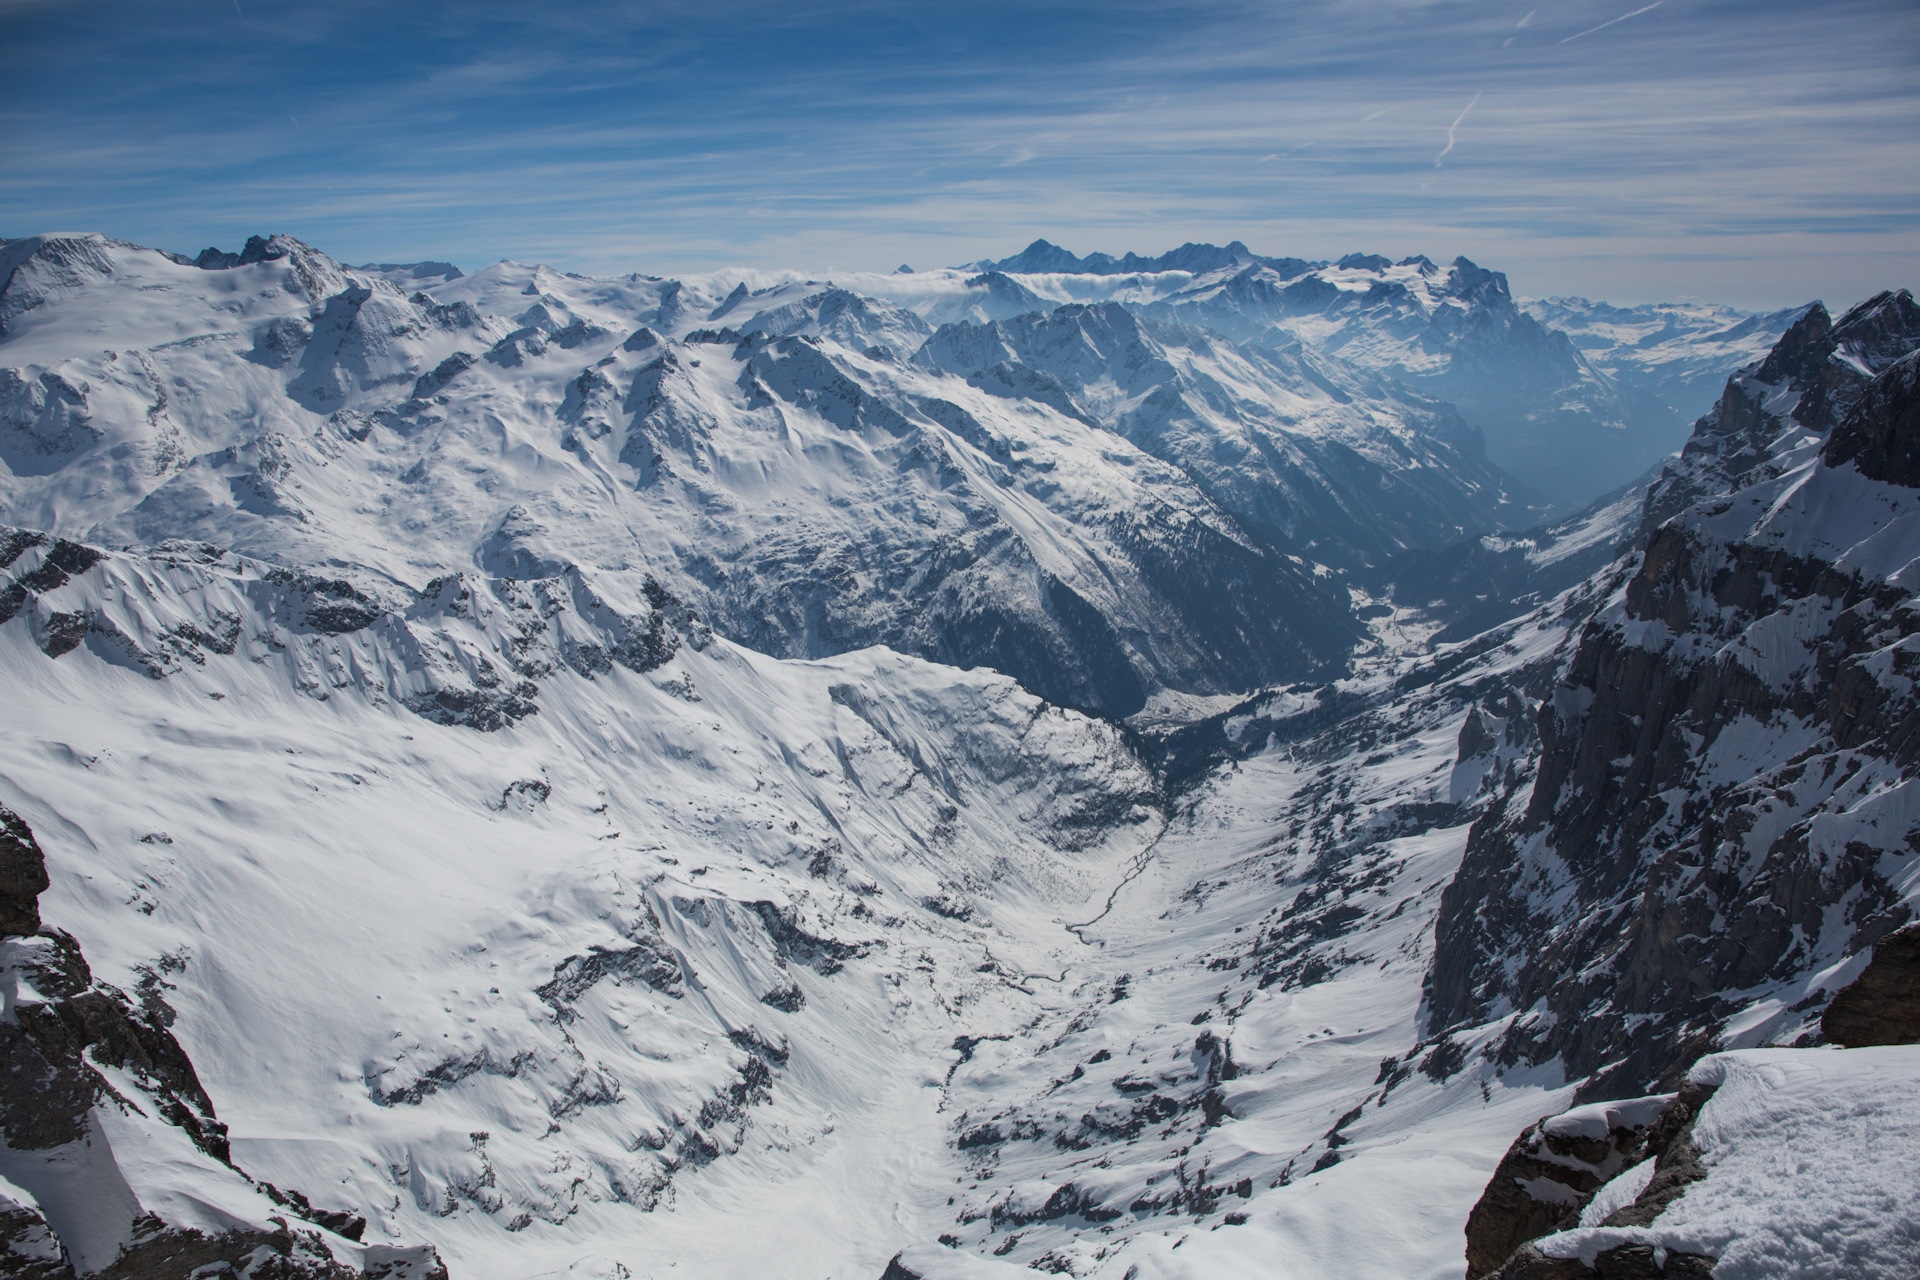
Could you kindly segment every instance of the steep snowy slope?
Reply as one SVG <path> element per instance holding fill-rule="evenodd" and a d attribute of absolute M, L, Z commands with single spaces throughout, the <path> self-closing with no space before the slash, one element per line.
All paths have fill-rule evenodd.
<path fill-rule="evenodd" d="M 896 353 L 925 326 L 899 307 L 801 283 L 714 301 L 677 284 L 638 277 L 598 282 L 505 264 L 444 284 L 445 299 L 401 294 L 382 278 L 354 277 L 295 241 L 260 242 L 249 261 L 209 270 L 97 238 L 17 242 L 0 353 L 0 443 L 7 510 L 28 526 L 127 544 L 193 537 L 290 564 L 330 563 L 373 594 L 416 589 L 453 567 L 539 578 L 572 563 L 662 581 L 729 635 L 766 652 L 815 657 L 879 642 L 960 665 L 991 664 L 1059 702 L 1131 713 L 1156 686 L 1210 695 L 1339 669 L 1358 638 L 1345 593 L 1311 563 L 1264 546 L 1179 472 L 1043 392 L 1029 395 L 899 364 Z M 717 317 L 744 328 L 694 328 Z"/>
<path fill-rule="evenodd" d="M 1352 254 L 1333 263 L 1262 257 L 1238 242 L 1223 248 L 1191 244 L 1158 257 L 1092 255 L 1082 258 L 1042 241 L 1001 262 L 974 264 L 1004 274 L 1049 303 L 1118 301 L 1149 316 L 1209 328 L 1234 340 L 1285 344 L 1292 340 L 1366 370 L 1385 373 L 1459 407 L 1470 425 L 1484 431 L 1492 460 L 1569 510 L 1632 481 L 1686 439 L 1688 423 L 1710 403 L 1727 371 L 1763 355 L 1796 313 L 1748 317 L 1725 308 L 1681 303 L 1629 310 L 1568 298 L 1516 305 L 1504 276 L 1462 258 L 1443 267 L 1420 255 L 1396 262 L 1380 255 Z M 863 278 L 854 287 L 916 305 L 894 289 L 908 289 L 925 296 L 942 285 L 936 272 L 912 276 Z"/>
<path fill-rule="evenodd" d="M 1479 528 L 1528 523 L 1527 493 L 1484 459 L 1479 440 L 1447 406 L 1423 399 L 1293 345 L 1283 352 L 1232 346 L 1208 331 L 1141 319 L 1119 304 L 1073 305 L 985 325 L 943 325 L 913 360 L 918 366 L 965 376 L 973 384 L 1056 397 L 1193 478 L 1205 494 L 1263 541 L 1347 569 L 1378 563 L 1400 550 L 1440 546 Z"/>
<path fill-rule="evenodd" d="M 709 1276 L 763 1271 L 777 1259 L 811 1274 L 877 1274 L 900 1214 L 922 1214 L 943 1164 L 938 1092 L 956 1028 L 1025 1021 L 1030 973 L 1054 971 L 1074 939 L 1059 922 L 1081 915 L 1160 828 L 1153 781 L 1112 728 L 1044 705 L 1000 675 L 962 673 L 875 650 L 822 664 L 784 664 L 732 646 L 685 620 L 677 630 L 584 598 L 580 583 L 446 582 L 402 612 L 316 605 L 327 589 L 230 555 L 110 555 L 14 536 L 9 564 L 27 599 L 0 629 L 9 686 L 3 799 L 38 831 L 52 875 L 42 914 L 79 938 L 97 974 L 127 990 L 158 983 L 244 1170 L 370 1219 L 366 1240 L 434 1241 L 462 1275 L 526 1275 L 587 1254 L 673 1259 Z M 32 1160 L 13 1160 L 4 1175 L 39 1196 L 49 1185 Z M 501 719 L 440 714 L 510 694 Z M 138 1188 L 150 1207 L 171 1204 L 162 1167 Z M 770 1227 L 749 1239 L 719 1229 L 743 1212 Z"/>
<path fill-rule="evenodd" d="M 1920 878 L 1911 832 L 1916 827 L 1912 684 L 1914 467 L 1920 310 L 1905 291 L 1869 300 L 1833 325 L 1822 308 L 1807 311 L 1764 361 L 1732 379 L 1720 404 L 1649 494 L 1646 553 L 1623 562 L 1542 716 L 1543 754 L 1475 828 L 1461 874 L 1443 899 L 1430 1004 L 1435 1027 L 1506 1023 L 1495 1057 L 1504 1064 L 1558 1060 L 1595 1090 L 1642 1091 L 1670 1077 L 1704 1046 L 1791 1042 L 1858 967 L 1864 948 L 1911 916 Z"/>

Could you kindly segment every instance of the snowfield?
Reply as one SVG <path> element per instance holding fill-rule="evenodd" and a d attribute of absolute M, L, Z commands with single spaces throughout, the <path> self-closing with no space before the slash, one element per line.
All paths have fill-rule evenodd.
<path fill-rule="evenodd" d="M 23 615 L 1 630 L 11 672 L 1 800 L 29 820 L 51 856 L 45 916 L 75 933 L 98 975 L 128 990 L 159 983 L 245 1172 L 369 1218 L 367 1242 L 434 1243 L 457 1275 L 530 1277 L 566 1257 L 613 1259 L 637 1274 L 876 1276 L 901 1247 L 951 1233 L 1004 1256 L 1066 1258 L 1080 1274 L 1193 1274 L 1281 1244 L 1362 1275 L 1449 1274 L 1458 1267 L 1457 1225 L 1510 1132 L 1566 1094 L 1553 1076 L 1506 1078 L 1488 1096 L 1414 1076 L 1328 1141 L 1380 1063 L 1414 1044 L 1428 921 L 1465 829 L 1393 836 L 1391 806 L 1449 787 L 1457 719 L 1439 698 L 1389 759 L 1343 779 L 1339 798 L 1294 751 L 1266 748 L 1170 813 L 1152 776 L 1114 728 L 1044 704 L 1006 680 L 870 650 L 823 662 L 777 662 L 699 632 L 650 670 L 553 668 L 532 712 L 489 734 L 406 711 L 403 679 L 419 643 L 399 621 L 333 637 L 311 629 L 253 563 L 114 554 L 37 599 L 37 608 L 115 620 L 50 662 Z M 1367 847 L 1369 928 L 1343 940 L 1333 980 L 1292 990 L 1236 962 L 1289 907 L 1324 911 L 1327 889 L 1275 825 L 1317 803 L 1360 804 L 1323 822 Z M 139 1155 L 172 1131 L 120 1116 L 105 1139 L 146 1209 L 184 1225 L 265 1217 L 265 1202 L 207 1161 Z M 478 591 L 429 635 L 475 659 L 523 644 L 487 621 L 509 605 Z M 57 1227 L 85 1219 L 107 1258 L 128 1224 L 62 1202 L 23 1152 L 0 1171 L 32 1188 Z M 129 657 L 179 643 L 189 617 L 201 639 L 162 673 Z M 1353 1217 L 1384 1176 L 1405 1183 L 1386 1220 Z M 544 636 L 578 645 L 586 623 L 556 608 Z M 1089 1197 L 1082 1213 L 1048 1213 L 1063 1184 Z"/>
<path fill-rule="evenodd" d="M 43 929 L 0 937 L 0 1041 L 17 1046 L 90 1018 L 78 1128 L 45 1142 L 24 1099 L 73 1081 L 16 1069 L 0 1089 L 0 1243 L 34 1280 L 96 1275 L 157 1240 L 243 1240 L 263 1251 L 180 1272 L 343 1280 L 1165 1278 L 1460 1277 L 1468 1216 L 1514 1137 L 1546 1115 L 1561 1137 L 1646 1125 L 1681 1085 L 1717 1086 L 1690 1131 L 1708 1172 L 1647 1228 L 1602 1225 L 1650 1184 L 1652 1160 L 1624 1170 L 1539 1248 L 1588 1261 L 1625 1240 L 1719 1258 L 1719 1277 L 1914 1274 L 1914 1049 L 1817 1047 L 1819 1010 L 1920 896 L 1912 767 L 1895 745 L 1907 702 L 1914 494 L 1873 445 L 1837 464 L 1827 444 L 1905 383 L 1909 297 L 1848 317 L 1825 374 L 1749 366 L 1664 472 L 1542 528 L 1543 501 L 1486 459 L 1475 422 L 1432 394 L 1478 377 L 1544 422 L 1628 432 L 1629 347 L 1670 329 L 1660 368 L 1804 340 L 1825 310 L 1745 321 L 1704 307 L 1632 316 L 1565 299 L 1533 310 L 1586 326 L 1581 346 L 1515 306 L 1497 272 L 1360 256 L 1321 265 L 1190 245 L 1158 259 L 1078 259 L 1050 245 L 970 269 L 816 281 L 793 275 L 589 279 L 528 265 L 346 267 L 285 236 L 199 264 L 92 235 L 0 241 L 0 808 L 0 908 L 37 900 Z M 1704 948 L 1728 927 L 1705 895 L 1741 908 L 1740 958 L 1685 953 L 1689 999 L 1622 1011 L 1658 983 L 1609 982 L 1637 939 Z M 1672 683 L 1721 679 L 1745 702 L 1664 728 L 1662 703 L 1595 675 L 1600 650 Z M 1840 726 L 1806 691 L 1849 679 L 1892 726 Z M 1617 838 L 1632 820 L 1654 835 L 1598 872 L 1576 861 L 1581 831 Z M 1770 578 L 1729 604 L 1714 573 L 1764 556 Z M 1623 818 L 1619 777 L 1665 787 Z"/>
<path fill-rule="evenodd" d="M 1920 1176 L 1920 1047 L 1892 1046 L 1839 1051 L 1747 1050 L 1710 1056 L 1692 1068 L 1692 1081 L 1715 1088 L 1693 1128 L 1708 1173 L 1650 1226 L 1642 1228 L 1582 1226 L 1541 1242 L 1548 1256 L 1592 1258 L 1607 1248 L 1630 1242 L 1715 1257 L 1714 1276 L 1742 1280 L 1773 1276 L 1895 1278 L 1910 1276 L 1920 1252 L 1920 1213 L 1909 1190 Z M 1623 1188 L 1610 1198 L 1628 1203 L 1637 1191 Z M 1645 1181 L 1645 1165 L 1620 1176 Z"/>

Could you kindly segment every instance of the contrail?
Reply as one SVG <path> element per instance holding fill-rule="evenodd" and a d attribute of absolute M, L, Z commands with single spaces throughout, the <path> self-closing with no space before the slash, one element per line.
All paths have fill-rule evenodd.
<path fill-rule="evenodd" d="M 1665 0 L 1656 0 L 1652 3 L 1619 16 L 1596 26 L 1562 39 L 1556 43 L 1565 44 L 1592 34 L 1633 17 L 1659 7 Z"/>
<path fill-rule="evenodd" d="M 1456 130 L 1477 103 L 1482 94 L 1476 93 L 1473 98 L 1449 126 L 1446 145 L 1436 157 L 1434 163 L 1434 168 L 1440 168 L 1445 155 L 1455 148 Z"/>

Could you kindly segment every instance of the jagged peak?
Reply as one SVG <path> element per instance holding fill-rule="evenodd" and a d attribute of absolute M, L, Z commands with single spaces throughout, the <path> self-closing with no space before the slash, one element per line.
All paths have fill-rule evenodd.
<path fill-rule="evenodd" d="M 1461 254 L 1451 264 L 1450 290 L 1457 295 L 1474 295 L 1489 290 L 1504 298 L 1510 298 L 1508 282 L 1504 273 L 1483 268 Z"/>
<path fill-rule="evenodd" d="M 1316 265 L 1297 258 L 1270 258 L 1256 254 L 1238 239 L 1225 246 L 1190 241 L 1157 256 L 1147 257 L 1131 251 L 1120 257 L 1096 251 L 1083 257 L 1043 239 L 1037 239 L 1019 254 L 997 261 L 985 260 L 971 265 L 984 272 L 1011 272 L 1017 274 L 1079 274 L 1112 275 L 1182 271 L 1197 275 L 1245 265 L 1269 266 L 1285 277 L 1302 273 Z"/>
<path fill-rule="evenodd" d="M 722 302 L 709 313 L 708 320 L 716 320 L 722 318 L 750 297 L 751 293 L 743 280 L 730 292 Z"/>
<path fill-rule="evenodd" d="M 1379 273 L 1394 265 L 1389 259 L 1381 255 L 1355 252 L 1346 255 L 1333 264 L 1339 269 L 1357 269 Z"/>
<path fill-rule="evenodd" d="M 1875 373 L 1920 343 L 1920 307 L 1907 289 L 1882 292 L 1848 310 L 1833 326 L 1830 339 L 1836 349 L 1846 350 Z"/>
<path fill-rule="evenodd" d="M 225 269 L 267 261 L 274 261 L 300 254 L 325 255 L 294 237 L 285 233 L 276 233 L 270 236 L 251 235 L 239 253 L 229 253 L 214 247 L 206 248 L 193 260 L 193 264 L 204 269 Z"/>
<path fill-rule="evenodd" d="M 1756 380 L 1772 384 L 1786 381 L 1801 371 L 1811 359 L 1824 358 L 1824 351 L 1818 356 L 1809 355 L 1827 341 L 1833 327 L 1830 314 L 1822 302 L 1815 300 L 1785 332 L 1752 375 Z"/>

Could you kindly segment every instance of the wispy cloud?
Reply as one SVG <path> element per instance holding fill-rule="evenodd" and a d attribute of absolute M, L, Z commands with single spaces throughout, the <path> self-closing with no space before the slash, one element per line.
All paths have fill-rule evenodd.
<path fill-rule="evenodd" d="M 1654 2 L 1562 39 L 1557 43 L 1566 44 L 1581 39 L 1612 26 L 1660 7 L 1664 0 L 1654 0 Z"/>
<path fill-rule="evenodd" d="M 1477 92 L 1448 127 L 1446 144 L 1433 160 L 1433 167 L 1437 169 L 1442 167 L 1443 159 L 1455 148 L 1457 129 L 1480 99 L 1481 93 Z"/>
<path fill-rule="evenodd" d="M 1920 267 L 1920 91 L 1911 74 L 1912 0 L 1743 0 L 1740 9 L 1674 5 L 1654 41 L 1588 40 L 1576 51 L 1540 34 L 1547 21 L 1394 0 L 1302 0 L 1251 23 L 1240 0 L 1065 0 L 1039 7 L 994 0 L 979 24 L 956 24 L 910 6 L 786 0 L 656 0 L 531 8 L 499 0 L 375 9 L 369 0 L 276 11 L 273 40 L 260 39 L 261 6 L 241 0 L 254 25 L 173 23 L 135 0 L 96 0 L 84 11 L 46 4 L 9 21 L 0 119 L 0 235 L 83 226 L 183 251 L 286 229 L 353 261 L 446 258 L 470 267 L 505 255 L 584 271 L 935 264 L 1002 254 L 1037 236 L 1112 253 L 1239 237 L 1266 252 L 1329 256 L 1355 249 L 1470 255 L 1515 268 L 1516 288 L 1605 293 L 1659 245 L 1662 288 L 1721 295 L 1746 271 L 1749 291 L 1776 290 L 1843 259 L 1820 244 L 1856 246 L 1862 277 Z M 1672 265 L 1685 251 L 1718 273 L 1681 281 Z M 1451 119 L 1443 149 L 1406 121 Z M 1574 0 L 1592 25 L 1619 0 Z M 60 71 L 83 59 L 96 70 L 84 83 Z M 1438 175 L 1463 140 L 1471 158 Z"/>

